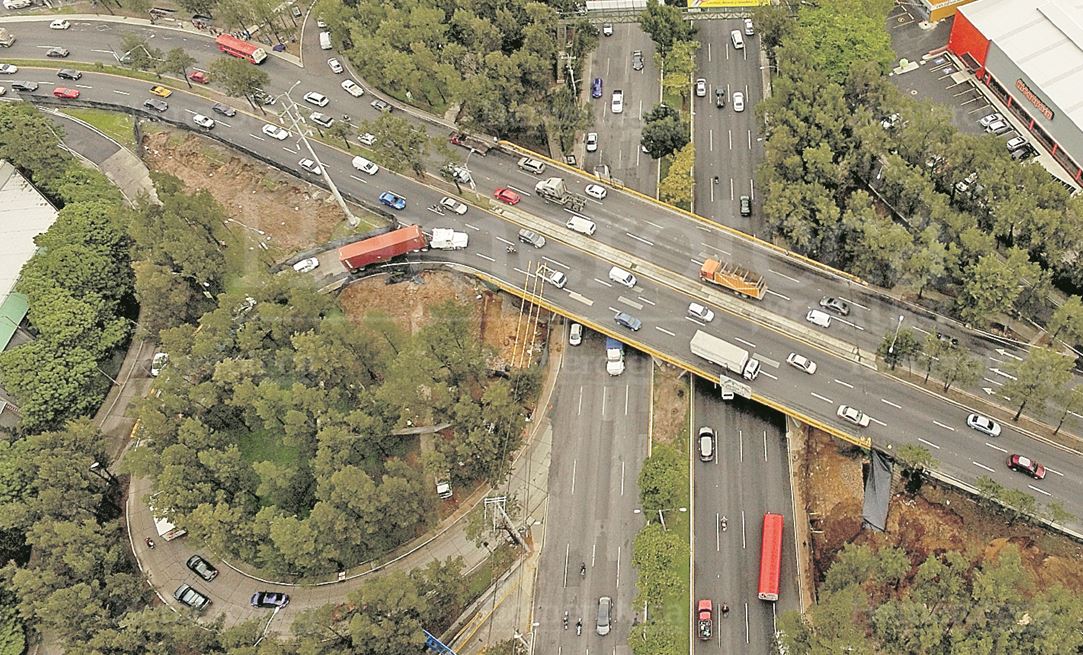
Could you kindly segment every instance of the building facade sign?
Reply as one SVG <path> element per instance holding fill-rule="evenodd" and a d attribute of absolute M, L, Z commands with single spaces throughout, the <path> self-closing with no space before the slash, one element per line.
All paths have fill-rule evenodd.
<path fill-rule="evenodd" d="M 1021 79 L 1017 79 L 1015 86 L 1022 94 L 1025 99 L 1029 102 L 1044 116 L 1051 121 L 1054 117 L 1054 112 L 1048 107 L 1044 101 L 1032 92 L 1027 84 Z"/>

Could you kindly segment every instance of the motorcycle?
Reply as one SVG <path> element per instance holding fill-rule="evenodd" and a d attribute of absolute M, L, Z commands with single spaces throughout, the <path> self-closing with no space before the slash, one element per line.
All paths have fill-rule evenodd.
<path fill-rule="evenodd" d="M 508 245 L 506 248 L 506 252 L 509 254 L 514 254 L 518 251 L 517 250 L 514 245 Z"/>
<path fill-rule="evenodd" d="M 576 630 L 577 636 L 580 636 L 582 631 L 582 622 L 580 618 L 578 621 L 577 619 Z"/>
<path fill-rule="evenodd" d="M 563 626 L 565 630 L 567 630 L 569 626 L 569 612 L 565 610 L 563 618 Z"/>
<path fill-rule="evenodd" d="M 150 538 L 149 537 L 145 538 L 145 543 L 148 549 L 154 549 L 156 545 L 154 541 Z"/>
<path fill-rule="evenodd" d="M 724 515 L 720 520 L 720 526 L 722 531 L 725 532 L 727 528 L 728 524 L 727 518 Z"/>
<path fill-rule="evenodd" d="M 727 604 L 723 603 L 721 607 L 721 613 L 723 617 L 727 616 L 729 611 L 729 608 Z"/>
<path fill-rule="evenodd" d="M 586 570 L 586 568 L 585 563 L 581 563 L 580 574 L 581 577 L 585 578 Z"/>

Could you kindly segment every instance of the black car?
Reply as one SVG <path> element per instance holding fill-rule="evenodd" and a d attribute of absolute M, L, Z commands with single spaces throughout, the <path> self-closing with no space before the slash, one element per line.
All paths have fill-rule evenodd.
<path fill-rule="evenodd" d="M 217 103 L 212 106 L 212 110 L 217 113 L 227 117 L 233 117 L 237 113 L 235 109 L 227 105 L 221 103 Z"/>
<path fill-rule="evenodd" d="M 715 92 L 716 108 L 724 108 L 725 104 L 725 92 L 720 88 L 716 88 Z"/>
<path fill-rule="evenodd" d="M 940 332 L 936 332 L 936 337 L 939 341 L 952 348 L 958 347 L 960 341 L 956 337 L 946 334 Z"/>
<path fill-rule="evenodd" d="M 262 591 L 256 593 L 251 597 L 250 602 L 251 606 L 257 608 L 281 608 L 289 604 L 290 598 L 286 593 Z"/>
<path fill-rule="evenodd" d="M 77 80 L 81 79 L 82 75 L 80 71 L 72 69 L 62 69 L 57 72 L 57 77 L 62 79 L 71 80 Z"/>
<path fill-rule="evenodd" d="M 155 98 L 153 99 L 148 99 L 144 101 L 143 106 L 147 108 L 153 109 L 160 112 L 164 112 L 168 109 L 168 105 L 165 101 L 160 99 Z"/>
<path fill-rule="evenodd" d="M 199 576 L 206 581 L 212 581 L 219 573 L 216 568 L 199 555 L 194 555 L 187 560 L 186 564 L 187 568 Z"/>
<path fill-rule="evenodd" d="M 68 49 L 60 47 L 50 47 L 46 52 L 46 57 L 63 58 L 69 57 L 70 53 Z"/>
<path fill-rule="evenodd" d="M 383 112 L 388 113 L 392 111 L 392 106 L 384 100 L 378 98 L 373 100 L 370 104 L 373 108 L 379 111 Z"/>
<path fill-rule="evenodd" d="M 34 92 L 39 88 L 39 84 L 37 82 L 29 81 L 13 81 L 9 84 L 13 90 L 27 92 Z"/>
<path fill-rule="evenodd" d="M 752 215 L 752 209 L 751 200 L 749 196 L 740 196 L 740 215 L 746 217 Z"/>
<path fill-rule="evenodd" d="M 641 50 L 634 50 L 632 54 L 632 64 L 633 70 L 639 71 L 644 68 L 644 63 L 643 54 Z"/>

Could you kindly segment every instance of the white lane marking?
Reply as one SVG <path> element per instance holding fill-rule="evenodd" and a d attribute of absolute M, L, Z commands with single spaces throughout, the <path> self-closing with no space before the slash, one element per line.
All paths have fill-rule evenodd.
<path fill-rule="evenodd" d="M 597 278 L 594 278 L 594 282 L 595 281 L 607 287 L 613 287 L 611 286 L 613 285 L 606 281 L 601 280 Z"/>
<path fill-rule="evenodd" d="M 1049 472 L 1053 473 L 1060 476 L 1064 477 L 1064 473 L 1055 470 L 1048 467 L 1046 467 L 1046 471 Z"/>
<path fill-rule="evenodd" d="M 503 238 L 499 236 L 495 236 L 496 240 L 497 240 L 507 245 L 513 245 L 513 242 L 510 241 Z"/>
<path fill-rule="evenodd" d="M 130 93 L 114 89 L 112 93 L 123 95 L 127 95 L 125 96 L 131 95 Z"/>
<path fill-rule="evenodd" d="M 761 374 L 774 380 L 778 380 L 778 377 L 775 376 L 761 369 Z"/>
<path fill-rule="evenodd" d="M 617 300 L 638 310 L 643 310 L 643 305 L 634 301 L 623 296 L 619 296 Z"/>
<path fill-rule="evenodd" d="M 810 392 L 810 395 L 824 401 L 829 403 L 834 404 L 832 400 L 823 396 L 820 395 L 814 392 Z"/>
<path fill-rule="evenodd" d="M 650 221 L 648 221 L 644 220 L 643 222 L 656 228 L 660 230 L 664 229 L 663 226 L 657 224 Z"/>
<path fill-rule="evenodd" d="M 704 247 L 709 249 L 714 250 L 726 256 L 731 256 L 730 253 L 722 249 L 717 246 L 710 245 L 700 241 L 700 245 Z"/>
<path fill-rule="evenodd" d="M 648 299 L 644 298 L 641 296 L 639 296 L 639 300 L 644 303 L 652 306 L 656 306 L 656 303 Z"/>
<path fill-rule="evenodd" d="M 507 185 L 507 188 L 511 189 L 515 191 L 524 196 L 528 197 L 533 195 L 516 187 L 511 185 Z"/>
<path fill-rule="evenodd" d="M 983 380 L 996 385 L 999 386 L 1003 386 L 1003 383 L 995 380 L 984 377 L 983 376 Z"/>
<path fill-rule="evenodd" d="M 869 416 L 870 420 L 874 422 L 883 427 L 886 427 L 886 423 L 883 422 L 873 417 Z"/>
<path fill-rule="evenodd" d="M 654 243 L 648 240 L 633 234 L 629 232 L 626 232 L 626 235 L 649 246 L 654 246 Z"/>
<path fill-rule="evenodd" d="M 975 461 L 972 461 L 972 464 L 990 472 L 995 472 L 994 469 L 979 463 Z"/>
<path fill-rule="evenodd" d="M 989 446 L 989 447 L 1006 454 L 1009 452 L 1007 450 L 1003 448 L 988 442 L 985 442 L 985 445 Z"/>
<path fill-rule="evenodd" d="M 911 330 L 912 329 L 926 335 L 932 334 L 929 331 L 925 330 L 918 326 L 911 326 Z"/>
<path fill-rule="evenodd" d="M 834 382 L 841 385 L 851 389 L 855 388 L 851 384 L 841 381 L 837 379 L 833 379 Z"/>
<path fill-rule="evenodd" d="M 577 416 L 582 414 L 583 386 L 580 386 L 579 391 L 578 405 L 577 412 Z"/>
<path fill-rule="evenodd" d="M 1007 378 L 1012 380 L 1016 380 L 1018 379 L 1014 376 L 1000 370 L 1000 369 L 994 367 L 989 369 L 991 371 L 996 374 Z"/>
<path fill-rule="evenodd" d="M 938 421 L 934 420 L 933 423 L 938 426 L 944 429 L 946 429 L 952 431 L 956 431 L 955 427 L 951 426 L 941 423 Z"/>
<path fill-rule="evenodd" d="M 850 298 L 845 299 L 851 304 L 857 307 L 859 307 L 869 312 L 870 308 L 859 303 Z"/>
<path fill-rule="evenodd" d="M 655 329 L 669 335 L 670 336 L 675 336 L 675 333 L 672 332 L 663 328 L 656 326 L 655 325 Z"/>
<path fill-rule="evenodd" d="M 787 279 L 795 283 L 800 283 L 800 280 L 794 278 L 769 268 L 768 271 L 774 274 Z"/>
<path fill-rule="evenodd" d="M 899 405 L 883 398 L 881 398 L 880 401 L 897 409 L 901 409 L 903 408 Z"/>
<path fill-rule="evenodd" d="M 464 226 L 468 228 L 476 231 L 480 231 L 480 228 L 468 223 L 464 223 Z"/>
<path fill-rule="evenodd" d="M 484 254 L 480 253 L 474 253 L 478 256 L 482 258 L 491 262 L 495 262 L 495 259 Z"/>
<path fill-rule="evenodd" d="M 685 319 L 690 321 L 704 328 L 706 324 L 688 315 L 685 315 Z"/>
<path fill-rule="evenodd" d="M 253 138 L 255 138 L 258 140 L 265 140 L 262 136 L 255 134 L 251 134 L 249 135 Z"/>
<path fill-rule="evenodd" d="M 756 345 L 753 343 L 745 340 L 738 337 L 733 337 L 734 339 L 735 340 L 740 342 L 750 347 L 751 348 L 756 348 Z"/>
<path fill-rule="evenodd" d="M 557 266 L 562 267 L 567 270 L 571 270 L 569 266 L 563 263 L 548 257 L 543 256 L 542 259 Z"/>
<path fill-rule="evenodd" d="M 1051 497 L 1053 495 L 1049 492 L 1044 490 L 1028 484 L 1028 487 L 1033 490 L 1037 492 Z"/>
<path fill-rule="evenodd" d="M 349 175 L 350 178 L 368 185 L 368 181 L 353 175 Z"/>
<path fill-rule="evenodd" d="M 517 267 L 513 267 L 514 271 L 521 274 L 525 276 L 530 276 L 533 274 L 521 269 Z"/>
<path fill-rule="evenodd" d="M 88 84 L 77 84 L 75 85 L 77 88 L 84 89 L 93 89 L 94 87 Z"/>
<path fill-rule="evenodd" d="M 767 293 L 771 294 L 780 298 L 781 298 L 786 301 L 792 301 L 789 297 L 774 291 L 771 289 L 767 289 Z"/>
<path fill-rule="evenodd" d="M 934 448 L 938 449 L 942 448 L 940 446 L 936 444 L 926 440 L 922 438 L 919 438 L 919 441 L 926 444 L 927 445 Z"/>
<path fill-rule="evenodd" d="M 865 329 L 861 326 L 842 319 L 837 317 L 832 317 L 834 321 L 836 321 L 844 324 L 849 325 L 854 328 L 861 331 L 865 331 Z"/>

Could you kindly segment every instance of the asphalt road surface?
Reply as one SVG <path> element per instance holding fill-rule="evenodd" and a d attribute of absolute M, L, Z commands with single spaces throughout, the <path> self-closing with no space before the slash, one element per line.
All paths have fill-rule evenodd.
<path fill-rule="evenodd" d="M 626 640 L 636 611 L 632 605 L 635 594 L 635 576 L 631 561 L 632 540 L 642 524 L 635 511 L 638 505 L 637 479 L 648 448 L 650 358 L 630 351 L 626 356 L 627 369 L 621 376 L 609 376 L 605 369 L 604 338 L 588 331 L 580 346 L 567 348 L 553 403 L 553 446 L 549 481 L 550 499 L 545 523 L 556 528 L 548 530 L 540 564 L 534 614 L 536 653 L 588 652 L 631 653 Z M 600 596 L 613 598 L 612 630 L 606 636 L 597 635 L 597 607 Z M 576 635 L 576 620 L 583 620 L 582 635 Z M 563 628 L 564 612 L 569 612 L 568 629 Z M 586 575 L 580 575 L 581 563 L 586 565 Z"/>
<path fill-rule="evenodd" d="M 694 599 L 712 599 L 715 609 L 714 633 L 709 641 L 695 640 L 695 654 L 743 653 L 769 655 L 777 612 L 798 608 L 797 569 L 793 510 L 783 416 L 751 403 L 728 404 L 720 400 L 713 386 L 696 379 L 693 406 L 692 462 L 694 485 Z M 776 604 L 757 599 L 762 517 L 767 512 L 782 514 L 785 518 L 780 598 Z M 696 434 L 701 426 L 711 426 L 716 434 L 716 455 L 712 462 L 700 462 Z M 727 616 L 722 616 L 719 609 L 724 602 L 731 608 Z M 720 519 L 726 517 L 726 530 L 721 530 Z"/>

